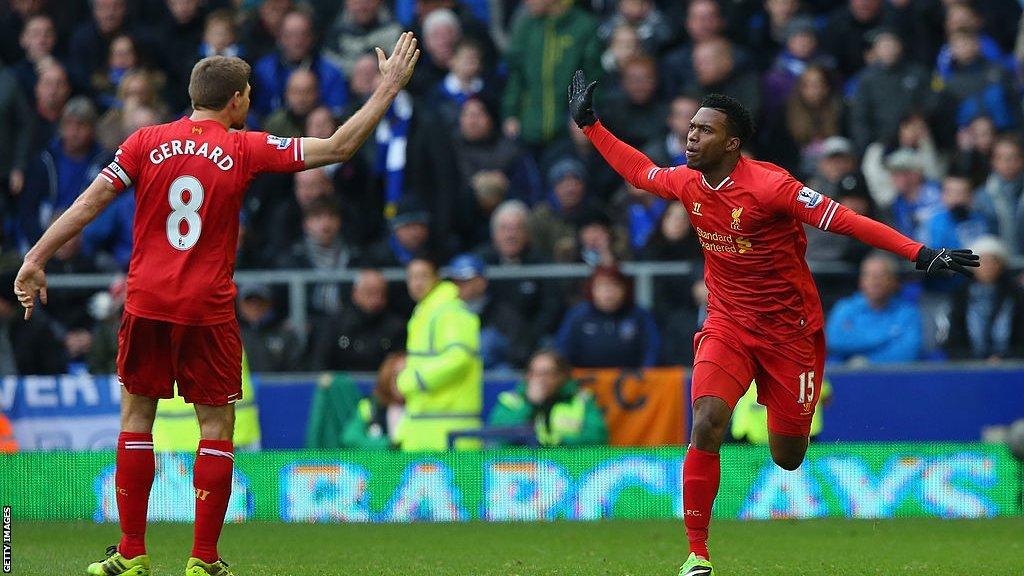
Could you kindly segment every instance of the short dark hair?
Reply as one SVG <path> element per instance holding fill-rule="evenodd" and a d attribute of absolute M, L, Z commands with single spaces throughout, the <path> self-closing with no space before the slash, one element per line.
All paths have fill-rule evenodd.
<path fill-rule="evenodd" d="M 236 92 L 244 94 L 251 71 L 250 65 L 240 58 L 221 56 L 217 55 L 205 58 L 196 63 L 192 70 L 188 90 L 192 103 L 193 108 L 197 110 L 203 109 L 217 111 L 224 109 Z"/>
<path fill-rule="evenodd" d="M 731 135 L 740 139 L 742 144 L 746 144 L 753 134 L 754 130 L 754 124 L 751 113 L 744 105 L 734 98 L 721 94 L 710 94 L 703 99 L 699 106 L 718 110 L 727 116 L 727 127 Z"/>
<path fill-rule="evenodd" d="M 440 257 L 434 252 L 427 248 L 424 248 L 414 253 L 407 263 L 407 266 L 414 261 L 421 261 L 430 265 L 434 269 L 435 274 L 439 274 L 442 265 Z"/>

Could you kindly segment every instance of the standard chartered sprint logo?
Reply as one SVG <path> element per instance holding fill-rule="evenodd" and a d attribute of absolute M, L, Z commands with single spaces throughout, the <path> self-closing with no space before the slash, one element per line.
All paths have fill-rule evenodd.
<path fill-rule="evenodd" d="M 751 242 L 748 238 L 715 232 L 709 232 L 695 226 L 701 245 L 706 252 L 713 252 L 736 253 L 742 254 L 753 252 Z"/>

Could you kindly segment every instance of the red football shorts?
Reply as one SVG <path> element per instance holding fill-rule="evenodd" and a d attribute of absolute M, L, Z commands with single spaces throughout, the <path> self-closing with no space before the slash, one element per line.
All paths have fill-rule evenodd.
<path fill-rule="evenodd" d="M 242 345 L 237 320 L 206 326 L 190 326 L 139 317 L 125 311 L 118 335 L 117 373 L 120 381 L 129 393 L 154 398 L 173 398 L 175 382 L 180 395 L 189 403 L 217 406 L 235 402 L 242 397 L 241 378 Z"/>
<path fill-rule="evenodd" d="M 808 436 L 824 373 L 825 347 L 824 331 L 820 329 L 806 337 L 785 343 L 768 342 L 739 327 L 709 320 L 694 339 L 695 357 L 691 391 L 691 402 L 703 396 L 721 397 L 732 409 L 754 380 L 757 391 L 757 402 L 767 407 L 768 431 L 787 436 Z M 707 369 L 714 364 L 735 379 L 709 378 L 705 374 L 721 372 Z"/>

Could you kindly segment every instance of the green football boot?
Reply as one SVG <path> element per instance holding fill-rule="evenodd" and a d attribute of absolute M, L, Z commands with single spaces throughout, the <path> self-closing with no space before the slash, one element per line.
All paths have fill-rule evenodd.
<path fill-rule="evenodd" d="M 130 559 L 123 557 L 117 550 L 117 546 L 109 546 L 106 551 L 108 557 L 104 561 L 91 563 L 85 572 L 91 576 L 150 576 L 150 560 L 148 555 L 140 555 Z"/>
<path fill-rule="evenodd" d="M 221 559 L 211 563 L 206 563 L 199 559 L 194 557 L 190 557 L 187 563 L 185 571 L 185 576 L 235 576 L 228 570 L 228 564 Z"/>
<path fill-rule="evenodd" d="M 698 557 L 693 553 L 691 553 L 684 564 L 680 568 L 678 576 L 714 576 L 715 574 L 712 564 L 707 560 Z"/>

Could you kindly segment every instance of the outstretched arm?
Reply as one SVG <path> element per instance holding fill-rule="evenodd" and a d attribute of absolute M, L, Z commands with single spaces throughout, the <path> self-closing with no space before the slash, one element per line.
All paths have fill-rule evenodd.
<path fill-rule="evenodd" d="M 25 310 L 25 320 L 30 319 L 37 294 L 44 305 L 47 300 L 45 266 L 54 253 L 69 240 L 77 235 L 105 209 L 117 195 L 117 191 L 112 183 L 102 176 L 98 176 L 74 202 L 45 232 L 39 240 L 27 253 L 14 285 L 15 293 Z"/>
<path fill-rule="evenodd" d="M 569 89 L 569 107 L 572 118 L 616 172 L 636 188 L 648 191 L 662 198 L 671 200 L 678 199 L 670 184 L 672 169 L 658 167 L 644 154 L 617 138 L 597 120 L 592 104 L 592 94 L 598 82 L 592 82 L 588 85 L 581 70 L 577 70 Z"/>
<path fill-rule="evenodd" d="M 381 120 L 400 91 L 410 79 L 420 54 L 417 48 L 417 41 L 410 31 L 401 35 L 390 57 L 386 59 L 383 51 L 378 46 L 377 51 L 379 68 L 383 78 L 366 103 L 329 138 L 302 138 L 302 146 L 306 168 L 314 168 L 349 160 L 362 145 Z"/>
<path fill-rule="evenodd" d="M 890 227 L 853 211 L 830 198 L 802 185 L 789 176 L 783 187 L 785 191 L 778 199 L 781 210 L 812 226 L 822 230 L 851 236 L 869 245 L 898 255 L 915 263 L 918 270 L 931 272 L 942 269 L 948 269 L 969 276 L 973 275 L 966 267 L 978 267 L 978 256 L 973 254 L 969 250 L 933 249 L 909 238 Z"/>

